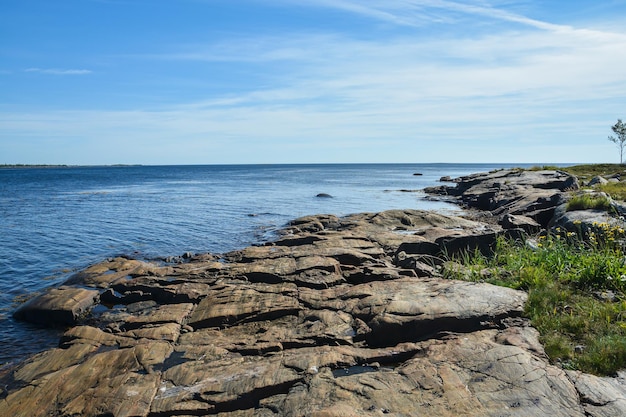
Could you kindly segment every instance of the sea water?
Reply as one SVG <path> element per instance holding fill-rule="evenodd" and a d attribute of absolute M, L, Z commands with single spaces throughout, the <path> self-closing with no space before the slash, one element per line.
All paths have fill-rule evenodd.
<path fill-rule="evenodd" d="M 15 321 L 10 315 L 21 301 L 52 286 L 59 285 L 76 271 L 112 256 L 123 255 L 139 259 L 161 259 L 186 253 L 221 253 L 272 239 L 275 231 L 292 219 L 305 215 L 323 213 L 341 216 L 359 212 L 375 212 L 391 209 L 418 209 L 453 212 L 457 207 L 441 202 L 428 201 L 421 189 L 438 184 L 441 176 L 454 177 L 512 166 L 505 164 L 317 164 L 310 165 L 117 166 L 99 167 L 0 168 L 0 366 L 56 345 L 61 331 Z M 332 198 L 316 197 L 320 193 L 329 194 Z"/>

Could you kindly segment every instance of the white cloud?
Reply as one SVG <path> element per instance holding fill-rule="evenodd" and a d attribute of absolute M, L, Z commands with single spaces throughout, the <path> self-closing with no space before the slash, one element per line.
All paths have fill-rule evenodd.
<path fill-rule="evenodd" d="M 373 41 L 359 41 L 339 36 L 293 36 L 283 43 L 259 39 L 255 41 L 256 56 L 247 48 L 248 40 L 240 39 L 229 47 L 220 44 L 218 48 L 231 50 L 230 60 L 244 63 L 256 57 L 280 56 L 284 58 L 273 77 L 268 79 L 265 88 L 233 93 L 227 96 L 198 102 L 196 106 L 287 104 L 318 100 L 325 106 L 331 105 L 336 109 L 351 107 L 360 109 L 390 106 L 396 107 L 415 101 L 470 99 L 516 95 L 526 96 L 532 102 L 551 99 L 578 100 L 623 96 L 626 88 L 626 58 L 620 51 L 626 50 L 626 34 L 569 29 L 557 31 L 502 32 L 475 38 L 460 38 L 443 40 L 423 38 L 418 40 L 406 37 Z M 203 54 L 207 60 L 216 55 L 209 46 L 190 59 L 196 59 Z M 286 50 L 298 51 L 288 58 L 282 51 Z"/>
<path fill-rule="evenodd" d="M 44 74 L 57 75 L 84 75 L 92 73 L 92 70 L 80 69 L 66 69 L 48 68 L 44 69 L 40 68 L 28 68 L 23 71 L 27 72 L 31 72 Z"/>
<path fill-rule="evenodd" d="M 466 16 L 479 16 L 506 22 L 511 22 L 546 30 L 557 30 L 567 27 L 538 20 L 500 8 L 492 6 L 487 2 L 479 0 L 470 0 L 461 2 L 442 0 L 306 0 L 274 0 L 278 3 L 285 3 L 320 7 L 336 9 L 400 25 L 415 26 L 422 26 L 428 23 L 454 23 Z"/>

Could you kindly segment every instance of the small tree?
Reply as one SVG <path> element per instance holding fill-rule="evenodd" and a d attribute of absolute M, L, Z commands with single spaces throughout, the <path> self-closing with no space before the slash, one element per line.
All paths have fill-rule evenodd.
<path fill-rule="evenodd" d="M 623 123 L 621 119 L 618 119 L 617 123 L 611 127 L 616 136 L 609 136 L 608 139 L 612 142 L 616 144 L 619 150 L 620 158 L 620 164 L 623 164 L 623 153 L 626 146 L 626 124 Z"/>

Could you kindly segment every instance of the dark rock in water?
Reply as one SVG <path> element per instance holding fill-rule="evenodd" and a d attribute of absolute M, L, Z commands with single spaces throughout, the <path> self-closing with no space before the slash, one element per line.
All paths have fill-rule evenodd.
<path fill-rule="evenodd" d="M 420 173 L 415 173 L 412 175 L 417 176 L 421 176 L 424 174 Z"/>
<path fill-rule="evenodd" d="M 333 198 L 333 196 L 329 194 L 325 193 L 320 193 L 316 195 L 316 197 L 321 198 Z"/>

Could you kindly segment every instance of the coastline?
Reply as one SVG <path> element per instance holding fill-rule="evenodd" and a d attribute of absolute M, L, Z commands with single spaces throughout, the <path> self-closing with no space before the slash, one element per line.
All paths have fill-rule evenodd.
<path fill-rule="evenodd" d="M 104 409 L 112 415 L 177 415 L 203 413 L 221 415 L 287 415 L 294 412 L 310 415 L 368 415 L 428 412 L 440 415 L 485 415 L 512 406 L 528 415 L 584 415 L 590 408 L 581 398 L 589 398 L 593 389 L 614 390 L 613 382 L 582 374 L 567 374 L 550 364 L 539 342 L 537 333 L 522 316 L 526 293 L 491 285 L 442 279 L 435 268 L 443 255 L 474 248 L 488 252 L 500 234 L 519 234 L 536 224 L 522 221 L 525 216 L 542 228 L 549 213 L 554 214 L 574 180 L 557 172 L 540 172 L 522 180 L 505 171 L 476 175 L 457 182 L 487 185 L 484 190 L 439 187 L 438 191 L 498 217 L 516 212 L 510 224 L 493 224 L 418 210 L 395 210 L 338 217 L 330 215 L 307 216 L 292 221 L 277 240 L 220 255 L 208 254 L 186 257 L 175 264 L 163 265 L 120 258 L 107 260 L 78 273 L 63 286 L 21 308 L 22 318 L 66 323 L 72 326 L 62 337 L 60 347 L 32 357 L 11 370 L 0 373 L 0 378 L 6 385 L 0 411 L 96 415 Z M 28 409 L 28 405 L 52 396 L 58 400 L 46 410 Z M 498 398 L 488 395 L 507 380 L 509 392 Z M 515 198 L 503 191 L 504 178 L 529 187 L 508 187 Z M 520 375 L 534 375 L 523 385 L 515 384 Z M 116 405 L 105 402 L 112 395 L 121 400 Z M 607 402 L 604 407 L 624 406 Z"/>
<path fill-rule="evenodd" d="M 469 173 L 472 169 L 464 166 L 446 166 L 387 164 L 383 165 L 283 166 L 217 166 L 115 167 L 0 170 L 3 193 L 0 210 L 5 221 L 1 223 L 3 257 L 0 261 L 0 273 L 4 278 L 0 284 L 0 335 L 5 342 L 0 349 L 0 365 L 58 345 L 58 335 L 12 319 L 11 314 L 17 303 L 45 291 L 47 287 L 61 285 L 70 275 L 106 258 L 124 255 L 145 260 L 162 260 L 179 256 L 184 253 L 221 253 L 273 239 L 275 231 L 294 218 L 313 213 L 333 213 L 341 215 L 362 211 L 380 211 L 390 208 L 412 207 L 442 209 L 448 205 L 422 201 L 421 193 L 404 193 L 393 190 L 420 189 L 435 182 L 443 172 Z M 331 193 L 335 198 L 323 199 L 314 197 L 319 192 Z M 426 175 L 418 178 L 411 175 L 418 170 Z"/>

